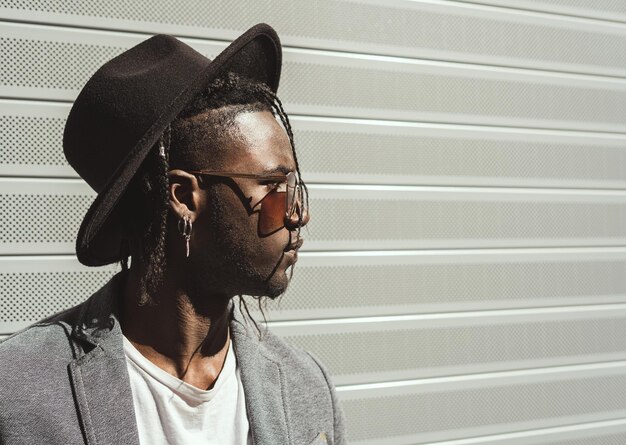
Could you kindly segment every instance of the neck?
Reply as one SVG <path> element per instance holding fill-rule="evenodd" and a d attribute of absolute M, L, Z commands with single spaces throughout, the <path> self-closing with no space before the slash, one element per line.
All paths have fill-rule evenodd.
<path fill-rule="evenodd" d="M 141 291 L 139 272 L 131 267 L 129 272 L 120 309 L 120 322 L 124 335 L 146 358 L 164 370 L 186 382 L 203 389 L 211 388 L 222 368 L 229 344 L 229 317 L 228 304 L 230 297 L 223 295 L 203 295 L 201 299 L 178 286 L 171 277 L 165 277 L 164 283 L 155 294 L 148 295 L 150 301 L 146 304 L 140 303 L 145 296 Z M 203 302 L 200 306 L 197 301 Z"/>

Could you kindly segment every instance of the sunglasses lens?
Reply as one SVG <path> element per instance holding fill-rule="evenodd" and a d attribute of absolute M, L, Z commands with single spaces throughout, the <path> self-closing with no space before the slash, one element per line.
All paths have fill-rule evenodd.
<path fill-rule="evenodd" d="M 294 212 L 296 203 L 296 193 L 298 189 L 297 186 L 297 179 L 295 173 L 292 172 L 287 175 L 287 213 L 291 215 Z"/>
<path fill-rule="evenodd" d="M 294 214 L 297 210 L 301 216 L 306 210 L 302 187 L 298 187 L 297 176 L 293 173 L 287 174 L 287 181 L 286 185 L 269 193 L 263 200 L 259 217 L 259 229 L 260 233 L 266 235 L 274 232 L 285 226 L 285 216 Z"/>
<path fill-rule="evenodd" d="M 274 232 L 284 226 L 284 220 L 286 212 L 285 204 L 286 200 L 285 195 L 288 192 L 280 191 L 272 191 L 262 200 L 261 209 L 259 216 L 259 230 L 261 235 L 266 235 Z"/>

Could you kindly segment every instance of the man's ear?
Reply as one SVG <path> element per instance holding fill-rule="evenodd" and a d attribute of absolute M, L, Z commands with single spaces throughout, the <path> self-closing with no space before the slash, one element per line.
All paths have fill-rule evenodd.
<path fill-rule="evenodd" d="M 201 205 L 202 190 L 200 189 L 197 177 L 183 170 L 177 169 L 168 171 L 169 187 L 168 191 L 169 199 L 169 203 L 172 210 L 178 217 L 189 216 L 192 222 L 196 220 L 198 211 Z"/>

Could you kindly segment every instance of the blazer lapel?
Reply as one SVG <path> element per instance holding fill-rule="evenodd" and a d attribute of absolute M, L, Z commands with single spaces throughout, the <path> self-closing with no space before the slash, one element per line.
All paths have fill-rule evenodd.
<path fill-rule="evenodd" d="M 72 335 L 76 343 L 81 345 L 77 358 L 69 364 L 69 371 L 80 419 L 87 444 L 91 445 L 114 444 L 123 444 L 139 445 L 139 440 L 131 389 L 123 347 L 121 328 L 115 315 L 118 285 L 122 277 L 118 274 L 86 302 L 78 322 L 74 327 Z"/>
<path fill-rule="evenodd" d="M 261 344 L 256 336 L 257 332 L 252 329 L 248 330 L 247 325 L 240 321 L 241 315 L 234 304 L 234 316 L 231 322 L 231 337 L 244 389 L 248 418 L 254 445 L 290 444 L 288 424 L 288 415 L 283 397 L 283 383 L 280 364 L 263 353 Z"/>
<path fill-rule="evenodd" d="M 70 373 L 81 421 L 87 444 L 134 444 L 139 445 L 138 436 L 131 390 L 128 380 L 125 360 L 111 357 L 101 347 L 97 347 L 88 354 L 70 364 Z"/>

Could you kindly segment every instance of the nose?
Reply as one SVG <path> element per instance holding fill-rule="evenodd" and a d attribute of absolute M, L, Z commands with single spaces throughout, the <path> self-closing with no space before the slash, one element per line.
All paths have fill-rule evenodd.
<path fill-rule="evenodd" d="M 285 218 L 285 227 L 290 230 L 295 230 L 299 227 L 303 227 L 309 222 L 310 218 L 308 210 L 303 208 L 301 202 L 297 202 L 295 210 L 289 218 Z"/>

